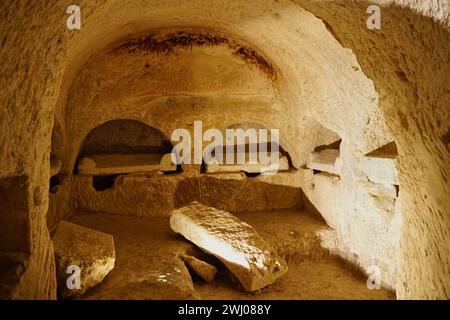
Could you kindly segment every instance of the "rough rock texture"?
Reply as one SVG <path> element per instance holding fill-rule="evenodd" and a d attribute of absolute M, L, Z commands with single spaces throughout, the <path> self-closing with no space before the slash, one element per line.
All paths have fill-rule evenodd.
<path fill-rule="evenodd" d="M 449 168 L 450 156 L 448 145 L 448 135 L 450 123 L 448 103 L 450 95 L 448 88 L 450 69 L 448 58 L 450 50 L 450 6 L 448 1 L 378 1 L 382 6 L 382 29 L 376 32 L 357 27 L 357 21 L 365 22 L 367 5 L 359 1 L 348 2 L 344 1 L 300 1 L 307 9 L 326 22 L 329 29 L 343 46 L 352 49 L 365 73 L 375 84 L 379 97 L 379 108 L 384 115 L 399 150 L 399 172 L 401 212 L 403 222 L 396 269 L 398 273 L 395 286 L 398 298 L 446 299 L 450 298 L 450 279 L 449 275 L 450 251 L 447 244 L 450 240 L 449 216 L 450 200 Z"/>
<path fill-rule="evenodd" d="M 363 170 L 366 175 L 371 182 L 386 184 L 398 185 L 399 183 L 398 179 L 397 162 L 395 158 L 381 157 L 366 157 L 366 161 L 363 165 Z"/>
<path fill-rule="evenodd" d="M 49 198 L 47 216 L 47 225 L 51 235 L 53 234 L 59 224 L 60 221 L 69 216 L 72 211 L 74 206 L 73 204 L 71 192 L 71 177 L 63 175 L 57 175 L 57 184 L 51 187 L 49 194 Z"/>
<path fill-rule="evenodd" d="M 300 208 L 303 204 L 303 194 L 300 188 L 288 186 L 280 184 L 276 185 L 271 183 L 269 179 L 265 180 L 256 178 L 248 178 L 242 174 L 208 175 L 204 175 L 199 178 L 189 178 L 182 180 L 178 186 L 175 201 L 175 205 L 177 208 L 188 204 L 193 201 L 197 201 L 209 206 L 234 213 L 239 212 L 259 211 L 264 210 L 288 208 Z"/>
<path fill-rule="evenodd" d="M 81 212 L 71 217 L 71 221 L 83 226 L 96 229 L 114 235 L 116 250 L 116 266 L 101 285 L 89 290 L 81 299 L 127 298 L 144 299 L 247 299 L 269 300 L 274 299 L 394 299 L 396 294 L 383 289 L 379 290 L 367 290 L 365 277 L 347 265 L 341 263 L 320 246 L 320 240 L 316 235 L 317 231 L 328 228 L 320 218 L 302 210 L 278 210 L 280 211 L 251 212 L 244 214 L 237 214 L 238 218 L 255 227 L 259 234 L 275 245 L 275 250 L 289 261 L 289 271 L 272 285 L 260 291 L 251 293 L 241 290 L 228 281 L 227 272 L 218 273 L 215 280 L 209 283 L 192 279 L 184 263 L 179 257 L 183 255 L 191 255 L 207 261 L 211 258 L 181 236 L 174 233 L 170 228 L 168 218 L 150 217 L 139 218 L 135 217 L 115 216 L 104 213 L 91 213 Z"/>
<path fill-rule="evenodd" d="M 88 228 L 94 228 L 102 232 L 113 234 L 116 251 L 116 265 L 100 286 L 93 288 L 80 298 L 85 299 L 136 299 L 140 300 L 157 299 L 197 299 L 198 295 L 194 289 L 192 279 L 185 264 L 179 257 L 185 254 L 191 254 L 192 246 L 170 230 L 168 218 L 152 217 L 137 218 L 137 217 L 117 216 L 106 214 L 80 212 L 81 214 L 71 216 L 70 221 Z"/>
<path fill-rule="evenodd" d="M 170 225 L 172 229 L 194 243 L 206 252 L 215 256 L 223 262 L 239 281 L 246 291 L 256 291 L 273 283 L 287 271 L 287 263 L 275 253 L 271 252 L 271 248 L 257 233 L 254 228 L 227 212 L 206 206 L 194 201 L 189 205 L 173 211 L 170 220 Z"/>
<path fill-rule="evenodd" d="M 200 177 L 194 177 L 177 174 L 171 175 L 147 174 L 145 175 L 123 175 L 117 177 L 113 186 L 109 189 L 100 191 L 94 190 L 91 176 L 77 176 L 73 178 L 72 187 L 75 202 L 77 207 L 91 211 L 107 212 L 114 214 L 140 216 L 169 216 L 172 210 L 194 201 L 198 201 L 231 212 L 242 212 L 301 207 L 303 202 L 302 190 L 298 187 L 286 186 L 270 183 L 277 176 L 268 176 L 264 182 L 262 178 L 248 178 L 243 174 L 224 174 L 204 175 Z"/>
<path fill-rule="evenodd" d="M 340 175 L 336 167 L 336 161 L 339 156 L 339 150 L 333 149 L 325 149 L 320 151 L 314 152 L 311 153 L 308 159 L 307 167 L 314 170 L 323 171 L 333 174 Z"/>
<path fill-rule="evenodd" d="M 172 155 L 171 153 L 167 153 L 163 155 L 160 160 L 160 170 L 164 172 L 172 172 L 177 170 L 177 165 L 173 162 Z"/>
<path fill-rule="evenodd" d="M 53 238 L 53 243 L 55 248 L 56 264 L 56 272 L 58 284 L 58 293 L 64 298 L 83 295 L 89 289 L 101 283 L 103 280 L 114 267 L 115 261 L 115 250 L 113 237 L 111 235 L 87 228 L 65 221 L 61 221 Z M 79 267 L 80 271 L 80 288 L 69 288 L 67 284 L 68 278 L 73 274 L 73 270 L 68 274 L 68 267 L 72 265 Z"/>
<path fill-rule="evenodd" d="M 50 176 L 53 176 L 58 174 L 61 170 L 62 165 L 62 161 L 59 159 L 51 159 L 50 162 L 51 167 L 50 170 Z"/>
<path fill-rule="evenodd" d="M 170 151 L 167 147 L 167 142 L 168 138 L 158 130 L 139 121 L 126 119 L 116 119 L 102 123 L 88 134 L 83 144 L 80 154 L 84 155 L 109 154 L 128 154 L 151 153 L 162 153 L 162 151 Z"/>
<path fill-rule="evenodd" d="M 395 139 L 398 148 L 400 196 L 396 200 L 403 222 L 392 228 L 402 229 L 399 247 L 387 245 L 385 232 L 364 232 L 348 235 L 349 230 L 368 230 L 369 221 L 383 222 L 383 213 L 371 204 L 365 207 L 355 203 L 358 199 L 369 198 L 373 186 L 364 182 L 365 176 L 352 172 L 343 176 L 339 187 L 346 196 L 335 200 L 338 211 L 309 197 L 325 216 L 343 219 L 336 230 L 336 238 L 346 242 L 346 253 L 370 261 L 373 252 L 380 252 L 374 259 L 382 262 L 387 247 L 397 258 L 385 263 L 391 275 L 396 268 L 395 285 L 399 298 L 450 298 L 449 207 L 449 98 L 450 7 L 448 1 L 384 0 L 367 1 L 321 0 L 286 0 L 214 1 L 200 0 L 152 1 L 136 0 L 78 1 L 82 11 L 82 30 L 72 31 L 65 28 L 67 1 L 52 0 L 47 2 L 2 1 L 0 5 L 0 29 L 2 33 L 0 55 L 2 80 L 0 86 L 0 144 L 3 148 L 0 158 L 0 181 L 26 179 L 26 183 L 19 193 L 26 204 L 19 210 L 1 210 L 1 256 L 13 257 L 6 272 L 10 288 L 5 296 L 28 298 L 54 298 L 53 252 L 45 223 L 48 204 L 52 128 L 60 126 L 63 139 L 62 173 L 71 175 L 83 141 L 92 129 L 111 119 L 136 119 L 158 128 L 168 136 L 174 128 L 186 128 L 201 114 L 206 128 L 217 127 L 223 129 L 242 122 L 259 122 L 265 127 L 279 127 L 283 145 L 290 154 L 296 167 L 301 168 L 314 147 L 335 141 L 337 134 L 348 146 L 349 152 L 340 154 L 349 167 L 356 167 L 364 155 Z M 382 30 L 370 30 L 366 28 L 367 6 L 374 3 L 382 8 Z M 202 33 L 203 37 L 167 37 L 172 41 L 160 42 L 142 35 L 156 35 L 163 39 L 179 30 L 192 34 Z M 310 189 L 311 173 L 306 173 L 301 185 Z M 4 188 L 6 195 L 15 194 L 16 186 Z M 368 249 L 357 243 L 371 243 Z"/>
<path fill-rule="evenodd" d="M 328 225 L 335 230 L 322 234 L 323 245 L 364 270 L 369 270 L 370 266 L 374 265 L 380 268 L 382 276 L 381 281 L 383 286 L 393 289 L 396 287 L 397 257 L 402 219 L 400 206 L 401 190 L 399 199 L 395 186 L 371 183 L 363 172 L 365 160 L 363 156 L 354 155 L 350 146 L 343 141 L 340 148 L 341 155 L 336 164 L 341 176 L 334 175 L 323 172 L 315 174 L 311 170 L 301 169 L 304 193 L 324 218 Z"/>
<path fill-rule="evenodd" d="M 93 155 L 80 159 L 78 169 L 79 174 L 84 175 L 109 175 L 129 173 L 143 172 L 156 171 L 162 169 L 166 171 L 176 170 L 176 167 L 172 168 L 166 165 L 162 168 L 161 163 L 162 155 L 156 154 L 134 154 L 130 155 L 118 154 L 109 154 L 107 155 Z"/>
<path fill-rule="evenodd" d="M 289 165 L 288 161 L 286 157 L 280 157 L 279 163 L 270 165 L 270 164 L 266 165 L 257 163 L 255 164 L 246 163 L 244 164 L 232 164 L 232 165 L 213 163 L 215 164 L 206 164 L 206 173 L 229 172 L 236 172 L 259 173 L 264 173 L 273 172 L 275 173 L 279 171 L 285 171 L 289 170 Z"/>
<path fill-rule="evenodd" d="M 397 160 L 398 154 L 397 149 L 395 143 L 390 143 L 366 155 L 365 159 L 365 163 L 363 165 L 363 171 L 367 176 L 370 181 L 378 183 L 398 185 L 399 183 L 397 166 L 398 166 Z"/>
<path fill-rule="evenodd" d="M 218 271 L 218 269 L 214 266 L 210 264 L 195 257 L 187 255 L 183 255 L 182 258 L 185 263 L 200 277 L 206 282 L 210 282 L 213 281 Z"/>
<path fill-rule="evenodd" d="M 32 203 L 38 207 L 42 201 L 46 202 L 42 188 L 34 188 L 34 194 L 30 196 L 30 180 L 25 176 L 0 178 L 0 299 L 56 299 L 56 286 L 54 253 L 45 219 L 39 218 L 37 208 L 32 207 Z M 27 222 L 30 216 L 34 218 Z"/>

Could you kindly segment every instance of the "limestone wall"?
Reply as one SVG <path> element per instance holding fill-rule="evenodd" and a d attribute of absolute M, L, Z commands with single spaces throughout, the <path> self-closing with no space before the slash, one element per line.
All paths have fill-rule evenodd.
<path fill-rule="evenodd" d="M 346 248 L 345 254 L 358 256 L 363 265 L 375 260 L 382 264 L 389 276 L 386 282 L 395 287 L 399 298 L 449 298 L 450 233 L 448 212 L 450 207 L 449 162 L 449 89 L 450 62 L 449 1 L 374 1 L 382 5 L 382 30 L 370 31 L 365 26 L 367 2 L 363 1 L 212 1 L 201 0 L 153 1 L 79 1 L 82 12 L 82 30 L 73 32 L 65 28 L 67 2 L 54 0 L 44 2 L 4 1 L 0 4 L 0 29 L 2 33 L 0 55 L 2 80 L 0 86 L 0 137 L 1 235 L 0 247 L 1 259 L 8 262 L 2 294 L 13 298 L 55 298 L 55 288 L 53 252 L 46 223 L 50 169 L 51 137 L 54 118 L 60 123 L 65 141 L 63 173 L 71 173 L 83 140 L 92 129 L 106 121 L 119 118 L 140 120 L 168 134 L 175 128 L 188 126 L 200 113 L 209 126 L 222 128 L 244 121 L 261 123 L 268 127 L 279 127 L 285 149 L 289 152 L 296 167 L 301 168 L 314 147 L 334 142 L 329 129 L 342 138 L 341 156 L 346 168 L 355 167 L 365 154 L 394 140 L 398 146 L 400 194 L 381 209 L 370 196 L 371 188 L 357 171 L 349 170 L 330 192 L 342 192 L 349 197 L 337 197 L 334 208 L 320 205 L 324 201 L 311 193 L 309 198 L 336 231 L 337 248 Z M 219 45 L 177 49 L 175 55 L 118 53 L 111 56 L 107 51 L 125 39 L 138 39 L 141 35 L 181 29 L 218 37 Z M 395 239 L 399 228 L 397 204 L 403 218 L 397 262 Z M 372 224 L 376 226 L 372 234 L 361 234 Z M 233 54 L 236 43 L 245 48 Z M 380 187 L 382 195 L 391 192 Z M 302 180 L 305 191 L 309 180 Z M 186 63 L 178 65 L 174 61 L 178 59 Z M 14 236 L 19 230 L 21 237 Z"/>
<path fill-rule="evenodd" d="M 123 175 L 116 177 L 113 187 L 103 190 L 95 190 L 92 184 L 92 176 L 79 176 L 73 178 L 72 187 L 75 206 L 83 212 L 89 211 L 94 212 L 107 212 L 112 214 L 145 217 L 169 217 L 173 210 L 188 204 L 193 201 L 198 201 L 207 205 L 231 212 L 240 212 L 259 211 L 276 209 L 299 208 L 303 207 L 303 195 L 300 187 L 284 186 L 263 181 L 256 178 L 248 178 L 243 174 L 214 174 L 197 177 L 180 174 L 163 175 L 156 173 L 144 175 L 140 174 L 130 175 Z"/>

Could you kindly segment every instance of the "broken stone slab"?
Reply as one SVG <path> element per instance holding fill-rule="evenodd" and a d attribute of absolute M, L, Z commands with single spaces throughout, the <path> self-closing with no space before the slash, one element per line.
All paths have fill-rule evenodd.
<path fill-rule="evenodd" d="M 173 231 L 181 234 L 204 251 L 217 257 L 231 271 L 241 284 L 244 289 L 249 292 L 256 291 L 271 284 L 288 271 L 287 265 L 284 260 L 271 250 L 270 246 L 262 239 L 253 227 L 235 217 L 231 213 L 203 205 L 197 202 L 192 202 L 191 204 L 173 211 L 170 220 L 170 225 Z"/>
<path fill-rule="evenodd" d="M 64 298 L 83 295 L 89 289 L 101 283 L 108 273 L 114 268 L 115 262 L 115 249 L 112 235 L 87 228 L 65 221 L 61 221 L 57 229 L 53 239 L 53 243 L 55 252 L 57 281 L 59 294 Z"/>
<path fill-rule="evenodd" d="M 170 164 L 172 163 L 170 156 L 158 154 L 103 154 L 101 155 L 91 155 L 87 157 L 83 157 L 79 162 L 78 167 L 78 172 L 83 175 L 103 175 L 124 174 L 142 172 L 159 171 L 157 170 L 170 171 L 175 171 L 177 166 Z"/>
<path fill-rule="evenodd" d="M 323 150 L 310 153 L 307 163 L 307 167 L 310 169 L 322 171 L 337 175 L 340 175 L 339 171 L 336 166 L 336 161 L 340 154 L 340 151 L 337 149 L 323 149 Z"/>
<path fill-rule="evenodd" d="M 222 172 L 231 173 L 243 172 L 252 173 L 262 173 L 276 171 L 289 171 L 289 163 L 287 157 L 283 156 L 279 158 L 279 165 L 274 165 L 257 163 L 253 164 L 249 163 L 241 164 L 220 164 L 216 163 L 210 164 L 206 164 L 206 173 L 224 173 Z M 248 159 L 248 154 L 245 158 Z"/>
<path fill-rule="evenodd" d="M 193 271 L 201 278 L 206 282 L 210 282 L 213 281 L 218 271 L 218 269 L 214 266 L 210 264 L 195 257 L 187 255 L 180 256 L 186 264 Z"/>

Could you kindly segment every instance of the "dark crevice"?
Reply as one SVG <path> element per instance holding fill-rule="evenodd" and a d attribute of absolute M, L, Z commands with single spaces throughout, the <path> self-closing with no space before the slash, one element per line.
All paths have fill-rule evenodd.
<path fill-rule="evenodd" d="M 62 183 L 61 179 L 59 175 L 56 175 L 52 177 L 51 176 L 50 181 L 49 192 L 54 194 L 55 193 L 56 193 L 58 189 L 57 187 L 61 185 Z"/>
<path fill-rule="evenodd" d="M 250 178 L 252 177 L 256 177 L 262 174 L 258 172 L 251 172 L 253 173 L 248 172 L 244 172 L 246 176 L 246 177 Z"/>
<path fill-rule="evenodd" d="M 114 186 L 115 180 L 117 176 L 118 175 L 108 175 L 106 176 L 93 176 L 93 186 L 97 191 L 101 191 L 105 190 L 110 189 Z"/>

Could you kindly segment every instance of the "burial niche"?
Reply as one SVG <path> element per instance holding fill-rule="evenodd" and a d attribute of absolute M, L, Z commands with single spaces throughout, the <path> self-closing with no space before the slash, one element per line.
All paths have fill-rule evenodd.
<path fill-rule="evenodd" d="M 138 173 L 161 172 L 166 174 L 176 172 L 180 170 L 171 160 L 171 153 L 173 146 L 167 137 L 160 131 L 139 121 L 133 120 L 120 119 L 109 121 L 97 127 L 90 132 L 86 138 L 75 165 L 75 174 L 80 175 L 87 175 L 93 177 L 93 186 L 98 190 L 104 190 L 113 187 L 115 179 L 118 175 L 134 173 Z"/>

